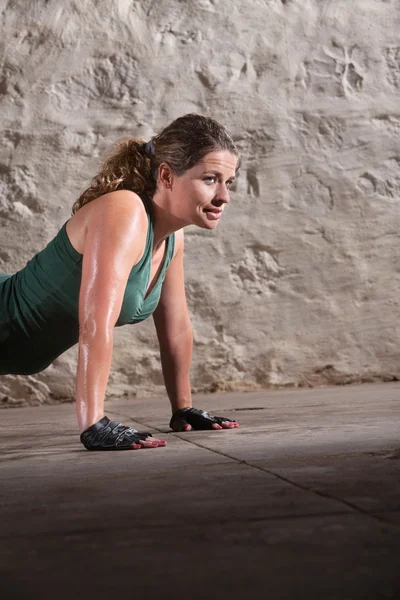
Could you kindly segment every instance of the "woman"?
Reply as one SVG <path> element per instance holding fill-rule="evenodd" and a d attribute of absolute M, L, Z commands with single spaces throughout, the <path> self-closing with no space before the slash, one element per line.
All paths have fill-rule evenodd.
<path fill-rule="evenodd" d="M 153 314 L 159 342 L 164 379 L 172 410 L 170 425 L 173 430 L 237 428 L 237 422 L 192 408 L 189 375 L 192 347 L 192 331 L 185 297 L 183 267 L 183 227 L 193 224 L 206 229 L 215 229 L 229 200 L 229 189 L 235 177 L 239 161 L 237 149 L 224 127 L 213 120 L 196 114 L 189 114 L 175 120 L 148 143 L 136 138 L 123 141 L 73 206 L 72 215 L 53 240 L 15 275 L 0 275 L 0 374 L 32 374 L 43 370 L 58 356 L 75 343 L 79 344 L 76 384 L 76 407 L 81 441 L 88 450 L 116 450 L 163 446 L 165 442 L 108 419 L 104 414 L 104 399 L 112 356 L 114 326 L 140 322 Z"/>

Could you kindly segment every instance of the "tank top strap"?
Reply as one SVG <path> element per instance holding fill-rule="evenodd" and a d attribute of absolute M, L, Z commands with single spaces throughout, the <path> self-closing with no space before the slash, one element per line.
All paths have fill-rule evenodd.
<path fill-rule="evenodd" d="M 168 238 L 168 252 L 166 258 L 166 267 L 167 269 L 173 257 L 175 246 L 175 233 L 172 233 Z"/>

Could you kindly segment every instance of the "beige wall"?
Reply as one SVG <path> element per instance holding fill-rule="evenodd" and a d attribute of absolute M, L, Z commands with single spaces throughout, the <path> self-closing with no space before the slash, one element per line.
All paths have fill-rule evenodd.
<path fill-rule="evenodd" d="M 242 388 L 276 385 L 305 385 L 399 377 L 400 205 L 400 3 L 396 0 L 265 0 L 133 1 L 11 0 L 1 2 L 1 53 L 0 106 L 2 142 L 0 146 L 0 272 L 14 272 L 50 240 L 69 216 L 72 203 L 94 173 L 100 156 L 115 139 L 128 134 L 150 136 L 179 115 L 193 111 L 212 116 L 227 125 L 243 153 L 243 166 L 232 203 L 215 233 L 189 228 L 186 237 L 186 283 L 195 336 L 192 382 L 195 390 Z M 110 394 L 160 392 L 162 381 L 153 323 L 116 330 L 115 353 L 109 388 Z M 0 377 L 0 397 L 9 396 L 9 405 L 25 400 L 31 404 L 72 398 L 77 351 L 75 347 L 39 376 L 24 378 Z"/>

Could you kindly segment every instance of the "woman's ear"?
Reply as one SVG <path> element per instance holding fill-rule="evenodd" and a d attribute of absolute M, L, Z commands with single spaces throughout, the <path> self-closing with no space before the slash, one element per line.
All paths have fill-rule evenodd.
<path fill-rule="evenodd" d="M 172 186 L 174 174 L 170 166 L 165 162 L 160 164 L 158 172 L 158 183 L 162 186 L 167 189 L 172 189 Z"/>

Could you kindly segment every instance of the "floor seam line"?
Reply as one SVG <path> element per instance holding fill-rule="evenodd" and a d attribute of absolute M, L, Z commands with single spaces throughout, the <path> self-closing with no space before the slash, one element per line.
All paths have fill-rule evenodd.
<path fill-rule="evenodd" d="M 340 497 L 308 487 L 293 481 L 280 474 L 257 465 L 244 461 L 244 463 L 253 468 L 269 474 L 295 487 L 312 493 L 321 497 L 339 502 L 361 514 L 386 525 L 393 525 L 397 527 L 400 526 L 395 522 L 371 513 L 367 510 L 359 506 Z"/>
<path fill-rule="evenodd" d="M 204 449 L 207 449 L 215 453 L 235 461 L 239 464 L 243 464 L 249 467 L 270 475 L 288 484 L 293 487 L 312 493 L 323 498 L 333 500 L 341 503 L 358 513 L 368 517 L 383 524 L 398 527 L 400 524 L 371 513 L 368 511 L 354 504 L 339 497 L 313 489 L 295 482 L 275 472 L 242 459 L 238 459 L 221 451 L 207 448 L 197 442 L 191 441 L 189 439 L 189 442 Z"/>
<path fill-rule="evenodd" d="M 207 451 L 223 456 L 239 464 L 243 464 L 249 467 L 270 475 L 288 484 L 293 487 L 306 491 L 321 497 L 339 502 L 360 514 L 368 517 L 383 524 L 397 527 L 400 525 L 395 522 L 376 515 L 344 499 L 297 483 L 275 472 L 245 460 L 239 459 L 221 451 L 209 448 L 193 440 L 188 440 L 184 438 L 177 432 L 172 432 L 168 434 L 192 444 Z M 153 428 L 162 433 L 159 428 L 147 424 L 137 420 L 133 419 L 138 423 L 146 427 Z M 126 417 L 132 419 L 132 418 L 133 417 Z"/>

